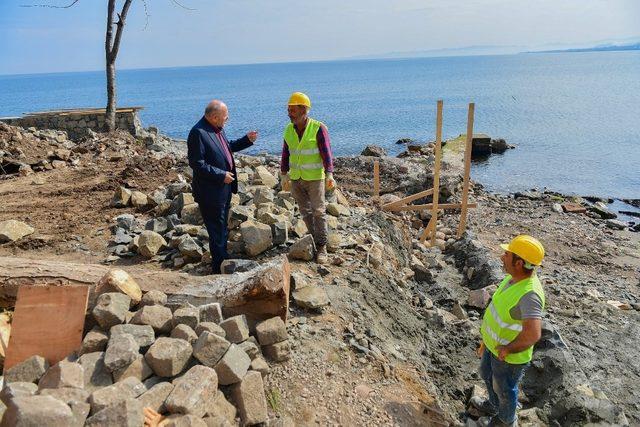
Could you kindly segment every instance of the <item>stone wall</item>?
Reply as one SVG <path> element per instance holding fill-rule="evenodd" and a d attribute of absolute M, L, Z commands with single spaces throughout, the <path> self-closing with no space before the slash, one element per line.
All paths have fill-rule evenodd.
<path fill-rule="evenodd" d="M 39 129 L 53 129 L 66 131 L 71 139 L 81 138 L 87 134 L 87 130 L 98 132 L 104 131 L 105 121 L 105 109 L 84 109 L 82 110 L 63 110 L 34 113 L 30 113 L 20 117 L 14 117 L 0 118 L 1 121 L 10 125 L 19 126 L 25 128 L 33 127 Z M 136 136 L 141 136 L 143 129 L 142 124 L 136 112 L 143 107 L 130 107 L 128 108 L 119 108 L 116 112 L 116 127 L 127 131 Z"/>

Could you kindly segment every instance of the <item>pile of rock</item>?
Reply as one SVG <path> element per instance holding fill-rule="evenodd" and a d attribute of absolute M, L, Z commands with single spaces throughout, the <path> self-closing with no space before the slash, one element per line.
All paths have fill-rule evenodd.
<path fill-rule="evenodd" d="M 76 426 L 143 425 L 143 407 L 168 415 L 172 425 L 224 426 L 237 424 L 250 425 L 267 421 L 267 402 L 262 380 L 271 370 L 265 357 L 277 363 L 290 359 L 290 349 L 286 327 L 280 316 L 259 322 L 252 329 L 243 314 L 223 319 L 220 303 L 211 303 L 200 306 L 171 306 L 163 292 L 151 291 L 143 295 L 133 280 L 121 271 L 112 271 L 101 280 L 95 291 L 99 294 L 90 316 L 96 325 L 85 335 L 80 351 L 51 366 L 41 356 L 34 356 L 5 371 L 0 409 L 4 414 L 3 425 L 72 425 Z"/>
<path fill-rule="evenodd" d="M 208 241 L 209 237 L 198 206 L 191 192 L 191 186 L 184 179 L 146 194 L 121 187 L 117 189 L 111 204 L 116 207 L 133 207 L 139 211 L 144 211 L 146 215 L 123 214 L 116 217 L 112 230 L 113 235 L 109 247 L 109 261 L 137 254 L 164 263 L 166 267 L 183 268 L 195 263 L 209 261 Z M 230 254 L 255 257 L 277 246 L 293 243 L 292 237 L 301 238 L 307 234 L 307 228 L 297 212 L 295 201 L 289 192 L 279 191 L 279 182 L 275 175 L 263 164 L 261 158 L 237 156 L 239 193 L 232 196 L 228 223 L 229 235 L 228 249 Z M 335 230 L 338 226 L 338 218 L 350 216 L 347 200 L 339 194 L 337 201 L 327 204 L 329 228 Z M 307 239 L 293 249 L 292 259 L 310 260 L 313 256 L 313 242 Z M 330 250 L 339 247 L 340 239 L 335 232 L 330 238 Z"/>

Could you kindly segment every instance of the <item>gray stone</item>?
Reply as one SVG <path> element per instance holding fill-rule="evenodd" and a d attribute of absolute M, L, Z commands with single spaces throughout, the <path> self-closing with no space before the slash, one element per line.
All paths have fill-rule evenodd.
<path fill-rule="evenodd" d="M 131 191 L 123 187 L 119 187 L 116 191 L 112 199 L 111 205 L 115 207 L 124 207 L 128 206 L 131 198 Z"/>
<path fill-rule="evenodd" d="M 108 329 L 115 325 L 123 323 L 125 320 L 125 316 L 130 306 L 131 300 L 129 296 L 121 293 L 109 292 L 98 296 L 96 305 L 92 311 L 93 316 L 97 323 L 104 329 Z"/>
<path fill-rule="evenodd" d="M 315 285 L 311 285 L 300 289 L 296 289 L 293 293 L 293 298 L 297 305 L 303 308 L 315 310 L 320 309 L 330 303 L 330 301 L 324 289 Z"/>
<path fill-rule="evenodd" d="M 183 256 L 191 260 L 200 260 L 203 254 L 203 249 L 192 237 L 188 236 L 183 238 L 179 245 L 178 244 L 178 249 Z"/>
<path fill-rule="evenodd" d="M 103 331 L 99 328 L 95 327 L 85 335 L 82 344 L 79 354 L 81 355 L 89 353 L 104 351 L 108 342 L 109 336 Z"/>
<path fill-rule="evenodd" d="M 273 318 L 260 322 L 256 326 L 256 335 L 260 345 L 267 345 L 279 342 L 284 341 L 288 338 L 286 327 L 284 323 L 280 317 L 273 317 Z"/>
<path fill-rule="evenodd" d="M 225 330 L 226 334 L 225 338 L 229 341 L 233 343 L 239 343 L 249 338 L 249 329 L 245 315 L 237 315 L 220 322 L 220 326 Z"/>
<path fill-rule="evenodd" d="M 171 377 L 180 373 L 187 365 L 192 354 L 192 348 L 188 341 L 175 338 L 160 337 L 156 341 L 149 349 L 145 355 L 145 359 L 155 374 L 161 377 Z"/>
<path fill-rule="evenodd" d="M 289 340 L 265 346 L 262 347 L 262 351 L 267 358 L 275 362 L 283 362 L 290 359 L 290 349 Z"/>
<path fill-rule="evenodd" d="M 215 334 L 205 331 L 199 336 L 197 341 L 193 346 L 193 356 L 204 365 L 210 367 L 214 367 L 227 351 L 230 345 L 230 343 L 224 338 Z"/>
<path fill-rule="evenodd" d="M 49 388 L 43 389 L 38 392 L 39 395 L 49 395 L 53 397 L 70 405 L 70 404 L 74 402 L 87 403 L 89 396 L 89 392 L 83 389 L 79 388 L 67 387 L 58 388 L 57 389 Z"/>
<path fill-rule="evenodd" d="M 101 294 L 109 292 L 117 292 L 127 295 L 131 300 L 131 305 L 139 304 L 142 296 L 142 291 L 137 283 L 126 271 L 119 269 L 112 269 L 102 277 L 96 286 L 96 294 Z"/>
<path fill-rule="evenodd" d="M 610 219 L 606 220 L 606 226 L 611 229 L 618 230 L 623 230 L 627 228 L 628 224 L 622 221 L 614 219 Z"/>
<path fill-rule="evenodd" d="M 247 372 L 251 363 L 251 359 L 249 357 L 241 348 L 234 344 L 231 344 L 225 354 L 215 367 L 215 371 L 218 375 L 218 382 L 222 385 L 227 385 L 234 384 L 240 381 Z"/>
<path fill-rule="evenodd" d="M 48 362 L 43 357 L 35 355 L 28 358 L 22 362 L 13 366 L 4 373 L 4 382 L 8 384 L 14 382 L 26 382 L 37 383 L 44 374 L 49 368 Z"/>
<path fill-rule="evenodd" d="M 95 391 L 90 395 L 89 400 L 91 407 L 91 414 L 95 414 L 110 406 L 116 405 L 129 399 L 134 399 L 136 398 L 146 391 L 146 389 L 140 381 L 132 377 L 129 377 L 110 386 L 99 389 Z"/>
<path fill-rule="evenodd" d="M 211 322 L 220 323 L 223 319 L 220 303 L 211 303 L 210 304 L 206 304 L 199 307 L 200 315 L 200 322 Z"/>
<path fill-rule="evenodd" d="M 270 226 L 265 224 L 249 220 L 241 224 L 240 226 L 245 252 L 250 256 L 255 256 L 263 252 L 272 247 L 272 234 Z"/>
<path fill-rule="evenodd" d="M 131 335 L 139 347 L 149 347 L 155 340 L 155 334 L 153 328 L 149 325 L 125 324 L 113 326 L 110 331 L 110 335 L 112 339 L 116 336 L 126 334 Z"/>
<path fill-rule="evenodd" d="M 289 258 L 296 260 L 310 261 L 314 259 L 315 249 L 315 244 L 312 236 L 310 234 L 305 236 L 297 241 L 290 247 L 289 252 Z"/>
<path fill-rule="evenodd" d="M 218 390 L 213 404 L 208 410 L 208 415 L 216 415 L 221 417 L 232 425 L 236 425 L 235 421 L 237 414 L 237 410 L 235 406 L 227 401 L 222 391 Z"/>
<path fill-rule="evenodd" d="M 140 209 L 146 207 L 149 203 L 149 201 L 147 195 L 139 191 L 132 191 L 130 201 L 132 206 L 138 209 Z"/>
<path fill-rule="evenodd" d="M 250 368 L 251 370 L 260 372 L 263 377 L 266 377 L 270 371 L 270 368 L 268 363 L 262 357 L 258 356 L 251 361 Z"/>
<path fill-rule="evenodd" d="M 104 352 L 94 352 L 90 353 L 84 354 L 79 358 L 78 363 L 83 367 L 84 373 L 84 388 L 90 392 L 102 387 L 108 386 L 113 383 L 111 372 L 106 367 L 104 363 Z"/>
<path fill-rule="evenodd" d="M 37 391 L 39 387 L 35 384 L 30 382 L 13 382 L 5 385 L 0 392 L 0 399 L 6 406 L 10 406 L 11 402 L 16 399 L 22 397 L 26 397 L 34 395 Z"/>
<path fill-rule="evenodd" d="M 155 218 L 148 221 L 145 226 L 145 229 L 155 232 L 159 234 L 163 234 L 167 232 L 169 228 L 168 222 L 166 218 L 161 217 Z"/>
<path fill-rule="evenodd" d="M 49 368 L 45 374 L 40 379 L 38 384 L 39 389 L 56 388 L 67 387 L 84 388 L 84 369 L 80 364 L 64 360 Z"/>
<path fill-rule="evenodd" d="M 105 426 L 120 427 L 141 427 L 144 423 L 144 419 L 143 408 L 140 402 L 133 398 L 121 400 L 111 406 L 104 408 L 86 420 L 86 426 L 107 427 Z"/>
<path fill-rule="evenodd" d="M 166 410 L 164 403 L 166 399 L 174 388 L 174 385 L 168 382 L 160 382 L 152 387 L 138 398 L 144 408 L 148 407 L 159 413 L 164 413 Z"/>
<path fill-rule="evenodd" d="M 375 145 L 367 145 L 361 153 L 362 156 L 383 157 L 387 155 L 386 151 L 382 147 Z"/>
<path fill-rule="evenodd" d="M 232 387 L 231 394 L 239 413 L 243 425 L 251 425 L 261 423 L 266 421 L 268 417 L 267 410 L 267 404 L 262 377 L 261 373 L 254 371 L 249 371 L 242 380 L 242 381 Z"/>
<path fill-rule="evenodd" d="M 167 333 L 171 332 L 173 315 L 170 309 L 166 307 L 158 305 L 154 305 L 150 306 L 145 306 L 138 310 L 129 323 L 141 325 L 149 325 L 158 333 Z"/>
<path fill-rule="evenodd" d="M 288 231 L 290 224 L 286 221 L 281 221 L 275 223 L 271 225 L 273 244 L 275 246 L 285 244 L 288 240 Z"/>
<path fill-rule="evenodd" d="M 194 197 L 193 197 L 192 193 L 187 192 L 183 192 L 178 194 L 174 197 L 172 201 L 171 212 L 178 213 L 182 211 L 186 206 L 191 205 L 195 203 Z"/>
<path fill-rule="evenodd" d="M 238 344 L 238 348 L 239 346 L 249 357 L 252 361 L 255 357 L 261 356 L 262 353 L 258 344 L 249 339 L 243 342 Z"/>
<path fill-rule="evenodd" d="M 166 246 L 167 244 L 163 237 L 159 234 L 149 230 L 144 230 L 140 235 L 138 241 L 138 252 L 143 256 L 147 258 L 151 258 L 156 255 L 161 248 Z"/>
<path fill-rule="evenodd" d="M 201 225 L 203 224 L 203 220 L 199 206 L 197 203 L 193 203 L 186 206 L 181 210 L 181 218 L 183 223 L 188 224 Z"/>
<path fill-rule="evenodd" d="M 176 310 L 173 314 L 173 325 L 174 327 L 180 324 L 186 325 L 194 329 L 196 328 L 199 322 L 199 309 L 196 307 L 184 307 Z"/>
<path fill-rule="evenodd" d="M 304 237 L 308 232 L 306 225 L 302 219 L 298 219 L 293 225 L 291 231 L 292 231 L 294 235 L 300 238 Z"/>
<path fill-rule="evenodd" d="M 171 338 L 178 338 L 186 341 L 192 344 L 197 341 L 198 337 L 197 333 L 189 326 L 185 324 L 179 324 L 172 330 L 171 334 Z"/>
<path fill-rule="evenodd" d="M 197 416 L 191 415 L 172 414 L 165 419 L 163 423 L 163 427 L 208 427 L 204 420 Z"/>
<path fill-rule="evenodd" d="M 90 404 L 85 402 L 71 401 L 73 402 L 68 403 L 73 415 L 73 420 L 69 427 L 83 427 L 90 412 Z"/>
<path fill-rule="evenodd" d="M 139 354 L 139 346 L 133 336 L 126 334 L 117 334 L 111 336 L 104 357 L 104 363 L 108 370 L 112 372 L 119 370 L 129 365 L 136 359 Z"/>
<path fill-rule="evenodd" d="M 115 219 L 117 227 L 119 227 L 127 231 L 133 231 L 135 227 L 136 221 L 134 215 L 130 214 L 124 214 L 117 216 Z"/>
<path fill-rule="evenodd" d="M 265 166 L 261 165 L 255 168 L 254 183 L 260 185 L 260 184 L 268 187 L 272 189 L 276 187 L 278 183 L 278 179 L 272 174 L 269 171 Z"/>
<path fill-rule="evenodd" d="M 144 294 L 140 302 L 140 306 L 153 305 L 165 305 L 167 301 L 167 295 L 163 292 L 156 290 L 150 290 Z"/>
<path fill-rule="evenodd" d="M 249 206 L 240 205 L 231 207 L 229 215 L 228 224 L 228 229 L 232 230 L 237 228 L 244 222 L 248 220 L 253 219 L 254 211 L 253 207 Z"/>
<path fill-rule="evenodd" d="M 165 401 L 165 407 L 171 413 L 191 414 L 200 417 L 204 416 L 208 409 L 213 403 L 217 395 L 218 379 L 216 372 L 212 368 L 200 365 L 196 365 L 179 378 L 174 381 L 174 388 Z"/>
<path fill-rule="evenodd" d="M 17 427 L 67 426 L 72 424 L 74 418 L 71 410 L 67 404 L 50 396 L 29 396 L 14 399 L 11 405 L 8 405 L 2 421 L 2 425 Z"/>
<path fill-rule="evenodd" d="M 226 331 L 222 327 L 217 324 L 213 322 L 200 322 L 195 330 L 196 338 L 200 336 L 204 331 L 209 332 L 224 338 L 226 337 Z"/>
<path fill-rule="evenodd" d="M 254 193 L 254 203 L 256 207 L 264 203 L 272 203 L 274 200 L 274 192 L 270 188 L 262 187 L 257 187 Z"/>
<path fill-rule="evenodd" d="M 142 355 L 137 354 L 136 359 L 127 366 L 117 370 L 113 371 L 113 378 L 116 383 L 130 377 L 135 378 L 140 381 L 143 381 L 153 375 L 153 372 Z"/>
<path fill-rule="evenodd" d="M 232 274 L 238 272 L 245 272 L 255 268 L 259 266 L 258 262 L 253 260 L 241 259 L 227 259 L 222 262 L 221 266 L 221 270 L 223 274 Z"/>
<path fill-rule="evenodd" d="M 336 217 L 343 216 L 349 216 L 352 214 L 351 213 L 348 207 L 342 205 L 337 203 L 328 203 L 326 207 L 326 209 L 327 213 Z"/>

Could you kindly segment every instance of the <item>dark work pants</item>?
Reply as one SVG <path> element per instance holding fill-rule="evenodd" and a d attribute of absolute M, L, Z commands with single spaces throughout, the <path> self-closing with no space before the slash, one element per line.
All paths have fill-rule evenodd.
<path fill-rule="evenodd" d="M 228 218 L 230 206 L 230 196 L 224 205 L 200 205 L 200 209 L 204 223 L 209 235 L 209 245 L 212 261 L 212 271 L 215 275 L 220 273 L 220 265 L 228 256 L 227 250 L 228 230 Z"/>

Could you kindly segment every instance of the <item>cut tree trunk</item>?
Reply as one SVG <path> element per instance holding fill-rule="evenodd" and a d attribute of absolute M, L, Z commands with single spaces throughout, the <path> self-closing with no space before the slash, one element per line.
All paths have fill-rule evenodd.
<path fill-rule="evenodd" d="M 225 316 L 245 314 L 251 323 L 276 316 L 286 320 L 289 301 L 290 265 L 284 256 L 265 263 L 250 271 L 228 275 L 195 276 L 179 272 L 145 270 L 139 267 L 115 267 L 127 271 L 140 286 L 143 291 L 158 290 L 166 293 L 170 303 L 189 303 L 195 305 L 200 305 L 212 302 L 221 302 Z M 91 264 L 79 264 L 56 261 L 6 257 L 0 257 L 0 307 L 13 307 L 19 286 L 58 285 L 86 285 L 90 286 L 89 307 L 93 307 L 96 296 L 94 291 L 95 285 L 111 268 L 107 266 Z"/>

